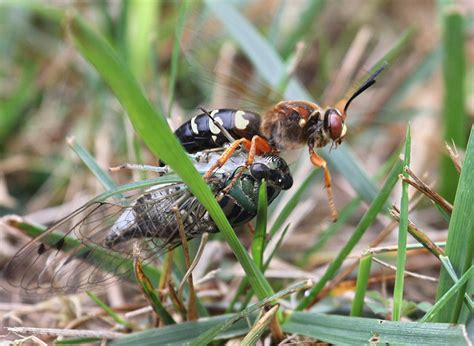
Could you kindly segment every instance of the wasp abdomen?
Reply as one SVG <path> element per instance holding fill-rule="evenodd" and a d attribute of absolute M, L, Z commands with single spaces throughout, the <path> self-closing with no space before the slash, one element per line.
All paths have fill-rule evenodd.
<path fill-rule="evenodd" d="M 192 153 L 221 146 L 229 141 L 214 122 L 218 122 L 235 138 L 245 138 L 250 139 L 254 136 L 259 134 L 261 120 L 259 115 L 252 112 L 233 109 L 218 109 L 210 112 L 210 114 L 214 119 L 214 121 L 204 113 L 199 114 L 179 127 L 175 132 L 175 134 L 185 148 L 187 152 Z"/>

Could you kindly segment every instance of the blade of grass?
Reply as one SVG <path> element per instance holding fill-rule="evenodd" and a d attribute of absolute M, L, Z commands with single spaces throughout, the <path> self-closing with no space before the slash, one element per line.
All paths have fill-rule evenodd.
<path fill-rule="evenodd" d="M 144 273 L 140 258 L 138 256 L 134 259 L 134 263 L 135 275 L 137 280 L 141 287 L 145 297 L 152 307 L 157 316 L 162 320 L 165 325 L 174 324 L 176 323 L 172 316 L 168 312 L 163 305 L 154 288 L 153 285 L 147 275 Z"/>
<path fill-rule="evenodd" d="M 317 19 L 320 13 L 326 2 L 325 0 L 314 0 L 307 3 L 307 8 L 301 10 L 301 15 L 297 23 L 294 27 L 291 33 L 289 33 L 285 41 L 281 50 L 281 55 L 283 59 L 287 59 L 290 55 L 296 46 L 298 42 L 302 41 L 312 32 L 307 28 L 311 28 Z"/>
<path fill-rule="evenodd" d="M 142 81 L 146 75 L 145 71 L 149 63 L 149 59 L 153 45 L 151 44 L 151 40 L 156 30 L 157 17 L 159 13 L 160 5 L 154 1 L 133 1 L 128 3 L 128 7 L 126 23 L 127 27 L 126 37 L 127 43 L 127 58 L 128 64 L 134 75 L 138 80 Z"/>
<path fill-rule="evenodd" d="M 361 204 L 361 199 L 356 196 L 353 200 L 346 204 L 340 212 L 338 219 L 335 223 L 331 223 L 321 234 L 318 240 L 314 244 L 314 245 L 307 249 L 299 262 L 302 267 L 310 260 L 311 256 L 320 250 L 342 227 L 347 219 L 349 219 L 355 212 Z M 390 170 L 397 161 L 398 161 L 401 148 L 394 151 L 392 154 L 377 171 L 374 177 L 376 181 L 380 181 Z"/>
<path fill-rule="evenodd" d="M 294 312 L 288 321 L 283 326 L 283 330 L 288 333 L 294 333 L 311 337 L 332 344 L 347 345 L 386 344 L 395 344 L 414 345 L 418 344 L 427 345 L 464 345 L 469 344 L 465 326 L 457 325 L 434 323 L 402 322 L 389 321 L 377 319 L 331 315 L 308 312 Z"/>
<path fill-rule="evenodd" d="M 365 295 L 368 284 L 368 281 L 370 274 L 371 267 L 373 255 L 372 253 L 361 256 L 359 263 L 359 269 L 357 277 L 356 289 L 350 316 L 361 316 L 363 309 Z"/>
<path fill-rule="evenodd" d="M 181 1 L 181 3 L 178 20 L 176 24 L 178 26 L 175 30 L 175 39 L 173 45 L 173 49 L 172 53 L 169 83 L 168 90 L 169 96 L 168 117 L 171 117 L 171 112 L 174 100 L 175 87 L 178 69 L 180 49 L 180 43 L 183 35 L 184 25 L 186 14 L 188 7 L 188 0 Z"/>
<path fill-rule="evenodd" d="M 268 204 L 267 197 L 267 190 L 265 180 L 262 180 L 259 191 L 258 203 L 257 212 L 257 217 L 254 237 L 252 243 L 252 255 L 255 263 L 257 267 L 261 270 L 263 265 L 263 254 L 265 247 L 266 235 L 267 213 L 267 208 Z"/>
<path fill-rule="evenodd" d="M 154 153 L 174 170 L 189 187 L 193 193 L 207 210 L 232 249 L 247 275 L 259 298 L 263 299 L 273 293 L 271 287 L 251 259 L 238 239 L 221 209 L 210 190 L 187 157 L 182 147 L 169 128 L 165 118 L 156 112 L 143 94 L 139 85 L 127 67 L 106 41 L 96 33 L 77 15 L 72 15 L 69 19 L 69 27 L 74 43 L 83 56 L 94 66 L 111 88 L 126 111 L 136 131 L 150 149 Z"/>
<path fill-rule="evenodd" d="M 473 260 L 474 248 L 474 194 L 472 191 L 474 184 L 474 127 L 471 127 L 471 133 L 470 135 L 465 158 L 453 207 L 453 211 L 448 230 L 448 236 L 445 254 L 450 260 L 459 278 L 471 265 Z M 460 291 L 444 306 L 436 317 L 436 321 L 441 322 L 462 323 L 466 321 L 458 321 L 466 288 L 465 284 Z M 443 267 L 440 274 L 437 295 L 437 300 L 442 298 L 452 285 L 452 280 L 448 272 Z"/>
<path fill-rule="evenodd" d="M 299 303 L 296 310 L 301 310 L 306 308 L 311 305 L 328 281 L 333 278 L 345 259 L 353 249 L 365 232 L 375 219 L 384 206 L 393 188 L 398 180 L 398 176 L 402 171 L 402 162 L 398 161 L 394 166 L 386 181 L 367 211 L 362 218 L 359 223 L 348 242 L 344 246 L 336 257 L 331 263 L 328 268 L 319 281 Z"/>
<path fill-rule="evenodd" d="M 340 210 L 337 221 L 331 224 L 323 231 L 319 237 L 317 242 L 307 250 L 305 252 L 303 256 L 299 262 L 302 266 L 308 263 L 311 257 L 325 246 L 327 242 L 341 230 L 343 226 L 346 222 L 354 213 L 360 206 L 362 201 L 357 197 L 344 206 L 344 208 Z"/>
<path fill-rule="evenodd" d="M 205 345 L 212 341 L 217 335 L 223 332 L 238 321 L 243 318 L 250 316 L 252 313 L 266 305 L 270 304 L 275 301 L 284 297 L 285 296 L 298 291 L 306 289 L 310 283 L 307 281 L 303 281 L 290 286 L 280 291 L 269 297 L 264 300 L 254 304 L 248 307 L 237 314 L 233 315 L 224 322 L 208 330 L 193 341 L 190 345 Z"/>
<path fill-rule="evenodd" d="M 21 124 L 21 120 L 25 115 L 24 111 L 30 103 L 39 97 L 39 91 L 34 80 L 34 79 L 37 74 L 37 65 L 32 65 L 30 66 L 25 66 L 21 74 L 20 79 L 17 83 L 17 87 L 11 91 L 11 95 L 5 100 L 3 96 L 0 100 L 0 144 L 2 147 L 7 137 L 11 135 L 17 126 Z"/>
<path fill-rule="evenodd" d="M 73 137 L 67 138 L 67 142 L 70 147 L 79 157 L 83 162 L 95 176 L 106 190 L 112 190 L 117 188 L 116 184 L 104 170 L 98 165 L 96 161 L 93 157 L 83 146 L 76 142 Z M 116 195 L 120 198 L 120 193 Z"/>
<path fill-rule="evenodd" d="M 451 286 L 449 290 L 441 297 L 437 301 L 427 313 L 423 317 L 419 322 L 428 322 L 432 321 L 441 310 L 455 295 L 459 294 L 459 292 L 464 290 L 463 288 L 467 283 L 474 275 L 474 266 L 471 266 L 461 277 L 455 284 Z"/>
<path fill-rule="evenodd" d="M 454 283 L 456 283 L 459 279 L 448 257 L 441 255 L 439 258 L 444 268 L 449 274 Z M 471 314 L 474 315 L 474 302 L 469 294 L 466 292 L 464 296 L 464 301 Z"/>
<path fill-rule="evenodd" d="M 269 236 L 273 237 L 283 225 L 296 206 L 297 206 L 303 194 L 306 192 L 316 176 L 320 172 L 317 170 L 312 170 L 301 184 L 299 188 L 293 193 L 290 199 L 284 207 L 279 213 L 277 217 L 273 223 L 270 229 Z"/>
<path fill-rule="evenodd" d="M 266 260 L 263 269 L 263 274 L 267 270 L 270 264 L 272 259 L 276 253 L 276 251 L 280 248 L 281 244 L 285 238 L 285 237 L 290 225 L 288 224 L 284 229 L 275 247 L 269 256 Z M 241 305 L 241 309 L 247 307 L 252 298 L 254 294 L 254 293 L 251 287 L 247 293 Z M 242 290 L 248 285 L 248 280 L 247 282 L 244 277 L 244 280 L 242 280 L 242 283 L 245 283 Z"/>
<path fill-rule="evenodd" d="M 393 297 L 393 304 L 392 317 L 395 322 L 400 320 L 403 302 L 404 278 L 405 273 L 406 251 L 408 228 L 408 209 L 409 205 L 408 196 L 408 188 L 409 184 L 405 181 L 402 180 L 402 191 L 400 212 L 398 240 L 397 263 L 397 267 L 394 290 Z M 407 128 L 406 133 L 404 156 L 403 167 L 410 167 L 411 136 L 410 131 L 410 123 Z M 404 169 L 402 175 L 408 178 L 408 174 Z"/>
<path fill-rule="evenodd" d="M 92 338 L 75 338 L 56 340 L 54 341 L 54 345 L 69 345 L 88 344 L 96 344 L 100 343 L 102 339 L 100 338 L 94 338 L 90 337 Z"/>
<path fill-rule="evenodd" d="M 132 329 L 132 324 L 125 320 L 120 316 L 111 308 L 96 295 L 94 293 L 90 292 L 86 292 L 89 297 L 100 307 L 104 310 L 104 312 L 112 318 L 115 322 L 128 328 Z"/>
<path fill-rule="evenodd" d="M 467 120 L 465 110 L 465 74 L 464 23 L 464 19 L 459 9 L 454 7 L 444 9 L 443 18 L 443 72 L 444 84 L 443 117 L 444 139 L 447 143 L 453 142 L 460 148 L 466 148 L 466 128 Z M 449 156 L 446 154 L 442 156 L 440 171 L 440 194 L 445 197 L 448 201 L 452 202 L 455 196 L 459 175 L 454 166 Z"/>
<path fill-rule="evenodd" d="M 279 306 L 275 305 L 267 312 L 257 321 L 256 321 L 254 325 L 247 335 L 242 339 L 241 344 L 243 346 L 250 346 L 256 345 L 263 333 L 269 326 L 272 321 L 275 317 L 277 313 Z"/>

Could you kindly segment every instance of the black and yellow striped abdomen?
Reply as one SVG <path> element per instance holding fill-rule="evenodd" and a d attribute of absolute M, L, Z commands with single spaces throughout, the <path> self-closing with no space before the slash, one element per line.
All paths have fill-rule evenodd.
<path fill-rule="evenodd" d="M 221 147 L 229 141 L 218 127 L 205 113 L 201 113 L 183 124 L 175 131 L 175 134 L 181 142 L 187 152 L 192 153 L 208 149 Z M 219 109 L 209 112 L 214 119 L 214 121 L 220 123 L 235 139 L 242 138 L 251 139 L 254 135 L 259 135 L 261 119 L 259 115 L 252 112 L 233 109 Z"/>

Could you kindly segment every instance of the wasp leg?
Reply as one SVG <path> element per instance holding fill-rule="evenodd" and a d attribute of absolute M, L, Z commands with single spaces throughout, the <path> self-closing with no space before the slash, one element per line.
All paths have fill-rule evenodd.
<path fill-rule="evenodd" d="M 247 142 L 246 148 L 250 141 L 244 137 L 233 142 L 223 153 L 211 167 L 204 175 L 203 178 L 204 180 L 208 180 L 214 173 L 217 169 L 223 166 L 233 154 L 241 144 L 246 144 Z"/>
<path fill-rule="evenodd" d="M 309 148 L 311 162 L 316 166 L 324 169 L 325 186 L 327 191 L 328 203 L 330 210 L 332 219 L 335 223 L 338 217 L 338 213 L 334 202 L 331 184 L 331 177 L 327 165 L 326 161 L 322 158 L 311 148 Z"/>
<path fill-rule="evenodd" d="M 236 183 L 248 167 L 253 164 L 256 153 L 268 153 L 273 151 L 273 149 L 270 145 L 267 140 L 262 137 L 256 135 L 253 136 L 251 141 L 243 142 L 244 145 L 249 152 L 245 165 L 245 169 L 241 169 L 234 177 L 229 185 L 224 189 L 223 188 L 223 193 L 228 193 Z"/>

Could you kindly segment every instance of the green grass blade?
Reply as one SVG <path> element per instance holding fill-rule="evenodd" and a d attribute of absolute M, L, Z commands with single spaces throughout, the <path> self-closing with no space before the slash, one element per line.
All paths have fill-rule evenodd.
<path fill-rule="evenodd" d="M 173 45 L 173 49 L 172 53 L 169 83 L 168 89 L 169 97 L 168 116 L 171 117 L 171 112 L 174 100 L 174 95 L 179 62 L 180 50 L 180 43 L 182 39 L 184 28 L 184 24 L 189 2 L 188 0 L 185 0 L 181 2 L 178 21 L 177 22 L 177 27 L 175 31 L 175 37 Z"/>
<path fill-rule="evenodd" d="M 287 232 L 289 229 L 290 224 L 288 224 L 284 229 L 274 248 L 266 260 L 264 264 L 263 270 L 263 274 L 267 270 L 273 258 L 277 251 L 280 247 L 282 242 L 285 237 Z M 245 308 L 249 303 L 254 293 L 252 289 L 248 290 L 248 291 L 246 296 L 242 303 L 242 308 Z M 244 288 L 245 289 L 248 284 L 248 281 L 244 279 L 242 282 L 244 284 L 242 287 L 242 292 Z"/>
<path fill-rule="evenodd" d="M 474 127 L 472 127 L 465 158 L 453 207 L 453 211 L 448 231 L 448 236 L 445 254 L 450 260 L 459 278 L 471 265 L 473 260 L 474 248 L 474 195 L 473 191 L 474 181 Z M 435 320 L 439 322 L 446 322 L 457 323 L 466 289 L 466 284 L 449 302 L 439 313 Z M 440 275 L 437 293 L 437 301 L 449 290 L 453 283 L 448 272 L 442 268 Z M 462 323 L 466 321 L 458 321 Z"/>
<path fill-rule="evenodd" d="M 210 329 L 225 323 L 228 319 L 234 316 L 229 314 L 225 314 L 219 316 L 204 318 L 194 321 L 186 322 L 154 329 L 149 329 L 145 331 L 132 334 L 112 342 L 111 345 L 138 345 L 143 346 L 168 345 L 184 345 L 189 343 L 201 336 Z M 217 335 L 214 339 L 227 339 L 237 337 L 243 335 L 248 332 L 249 328 L 248 323 L 252 323 L 255 319 L 255 315 L 251 315 L 245 320 L 240 320 L 233 324 L 225 331 Z"/>
<path fill-rule="evenodd" d="M 400 320 L 403 302 L 404 278 L 405 274 L 406 252 L 408 225 L 408 209 L 409 205 L 408 196 L 408 183 L 402 180 L 402 190 L 399 225 L 397 260 L 397 266 L 393 298 L 393 306 L 392 317 L 395 322 Z M 406 136 L 405 145 L 403 167 L 409 167 L 410 165 L 411 139 L 410 126 L 409 124 L 406 131 Z M 408 172 L 403 171 L 402 175 L 408 179 Z"/>
<path fill-rule="evenodd" d="M 268 204 L 267 197 L 267 191 L 266 184 L 264 180 L 262 180 L 262 184 L 260 185 L 258 201 L 257 212 L 257 217 L 254 238 L 252 242 L 252 253 L 254 261 L 258 268 L 262 270 L 263 264 L 263 255 L 265 247 L 266 237 L 267 211 Z"/>
<path fill-rule="evenodd" d="M 90 338 L 84 337 L 82 338 L 75 338 L 56 340 L 54 341 L 54 345 L 70 345 L 89 344 L 96 344 L 100 343 L 102 339 L 100 338 L 88 337 Z"/>
<path fill-rule="evenodd" d="M 262 299 L 273 293 L 272 288 L 257 268 L 239 241 L 220 207 L 209 189 L 187 157 L 182 147 L 171 131 L 163 115 L 157 113 L 143 94 L 141 88 L 128 68 L 108 43 L 96 33 L 77 15 L 72 15 L 69 21 L 69 26 L 75 45 L 81 53 L 96 69 L 111 88 L 126 111 L 136 131 L 153 153 L 161 159 L 175 171 L 189 187 L 202 205 L 206 207 L 218 227 L 231 247 L 247 275 L 258 297 Z"/>
<path fill-rule="evenodd" d="M 278 312 L 279 306 L 275 305 L 267 311 L 263 313 L 259 319 L 255 323 L 252 328 L 246 336 L 242 339 L 241 344 L 243 346 L 255 346 L 260 339 L 263 334 L 267 329 L 277 314 Z"/>
<path fill-rule="evenodd" d="M 443 15 L 443 65 L 444 89 L 443 114 L 444 140 L 448 143 L 454 142 L 459 148 L 465 148 L 466 144 L 466 127 L 467 121 L 465 109 L 465 76 L 466 74 L 465 63 L 464 34 L 464 20 L 462 15 L 458 10 L 451 8 L 447 8 Z M 452 202 L 455 196 L 459 175 L 449 157 L 446 153 L 441 160 L 440 192 L 448 201 Z"/>
<path fill-rule="evenodd" d="M 248 284 L 248 279 L 244 276 L 241 281 L 234 297 L 226 310 L 227 313 L 234 311 L 236 302 L 237 303 L 238 299 L 244 292 L 247 288 Z M 280 247 L 282 242 L 285 237 L 290 225 L 288 224 L 284 229 L 276 245 L 266 260 L 263 269 L 263 274 L 267 270 L 273 258 L 277 251 Z M 249 289 L 242 303 L 241 308 L 245 309 L 253 296 L 254 293 L 252 289 Z"/>
<path fill-rule="evenodd" d="M 457 283 L 459 279 L 448 257 L 441 255 L 439 258 L 444 268 L 449 274 L 454 283 Z M 464 295 L 464 301 L 466 305 L 466 306 L 471 314 L 474 315 L 474 302 L 469 294 L 466 292 Z"/>
<path fill-rule="evenodd" d="M 68 138 L 68 144 L 72 150 L 76 153 L 83 162 L 95 176 L 106 190 L 113 190 L 117 188 L 115 183 L 105 171 L 98 165 L 96 161 L 93 157 L 83 146 L 76 142 L 74 138 Z"/>
<path fill-rule="evenodd" d="M 8 136 L 12 135 L 16 127 L 20 124 L 22 119 L 24 116 L 24 109 L 33 101 L 39 97 L 39 91 L 36 84 L 34 81 L 37 71 L 37 67 L 34 65 L 24 67 L 17 87 L 11 91 L 11 95 L 6 99 L 4 97 L 0 98 L 0 145 L 2 148 Z"/>
<path fill-rule="evenodd" d="M 423 322 L 428 322 L 434 319 L 434 318 L 449 301 L 456 295 L 460 293 L 460 291 L 464 291 L 463 286 L 465 286 L 470 279 L 474 276 L 474 266 L 471 266 L 451 288 L 441 297 L 437 300 L 436 304 L 432 306 L 432 307 L 423 317 L 420 321 Z"/>
<path fill-rule="evenodd" d="M 271 227 L 270 232 L 269 231 L 270 236 L 274 236 L 283 225 L 296 206 L 297 206 L 303 194 L 306 192 L 316 176 L 320 172 L 317 170 L 312 170 L 308 175 L 297 190 L 293 193 L 290 199 L 278 215 Z"/>
<path fill-rule="evenodd" d="M 368 284 L 368 280 L 370 275 L 371 266 L 372 262 L 373 254 L 369 254 L 362 256 L 359 262 L 359 271 L 358 271 L 356 287 L 355 295 L 350 315 L 353 316 L 361 316 L 363 309 L 365 295 Z"/>
<path fill-rule="evenodd" d="M 111 317 L 115 322 L 128 328 L 132 328 L 131 324 L 125 320 L 108 306 L 106 303 L 101 300 L 98 296 L 91 292 L 87 292 L 87 294 L 97 305 L 103 309 L 105 313 Z"/>
<path fill-rule="evenodd" d="M 299 303 L 296 310 L 300 310 L 304 309 L 310 305 L 329 280 L 333 278 L 345 259 L 353 249 L 367 229 L 375 219 L 380 211 L 384 206 L 392 190 L 399 178 L 398 176 L 402 171 L 402 162 L 398 161 L 394 166 L 386 181 L 367 211 L 362 218 L 359 223 L 348 242 L 344 246 L 336 257 L 331 263 L 328 268 L 319 281 Z"/>
<path fill-rule="evenodd" d="M 262 301 L 252 305 L 243 310 L 239 313 L 234 315 L 223 323 L 216 326 L 208 330 L 192 342 L 191 345 L 205 345 L 212 341 L 218 334 L 223 332 L 238 321 L 243 318 L 250 316 L 254 312 L 262 307 L 275 301 L 282 298 L 287 295 L 292 293 L 303 289 L 307 287 L 308 283 L 307 281 L 303 281 L 290 286 L 278 292 Z"/>
<path fill-rule="evenodd" d="M 141 261 L 138 257 L 134 261 L 135 275 L 145 297 L 152 307 L 156 314 L 161 320 L 165 325 L 175 324 L 176 323 L 172 316 L 168 312 L 163 305 L 148 276 L 144 273 Z"/>
<path fill-rule="evenodd" d="M 325 4 L 326 0 L 315 0 L 307 2 L 307 8 L 305 8 L 301 11 L 301 15 L 296 26 L 293 29 L 286 39 L 281 50 L 281 56 L 285 59 L 289 57 L 295 48 L 297 43 L 304 40 L 312 31 L 307 29 L 312 27 Z"/>
<path fill-rule="evenodd" d="M 324 247 L 325 244 L 341 229 L 345 222 L 351 217 L 361 204 L 361 200 L 358 196 L 345 205 L 343 209 L 340 211 L 338 219 L 335 223 L 331 223 L 321 234 L 318 240 L 311 247 L 307 249 L 299 262 L 303 267 L 307 263 L 314 254 Z M 382 179 L 399 159 L 400 150 L 395 150 L 388 160 L 386 160 L 382 167 L 378 169 L 377 173 L 375 175 L 375 179 L 378 181 Z"/>
<path fill-rule="evenodd" d="M 127 28 L 126 36 L 127 44 L 127 58 L 128 64 L 134 75 L 139 80 L 143 80 L 146 75 L 146 70 L 149 65 L 149 60 L 153 46 L 151 40 L 155 32 L 158 12 L 160 7 L 159 3 L 154 1 L 132 1 L 128 3 L 127 20 L 126 19 Z"/>
<path fill-rule="evenodd" d="M 342 228 L 342 227 L 346 222 L 354 213 L 360 206 L 362 201 L 357 197 L 344 206 L 344 208 L 340 210 L 337 221 L 328 225 L 328 226 L 320 235 L 317 241 L 307 250 L 305 252 L 303 256 L 299 262 L 304 266 L 306 264 L 310 261 L 311 257 L 323 248 L 331 238 L 335 236 Z"/>
<path fill-rule="evenodd" d="M 353 317 L 304 312 L 294 312 L 288 322 L 283 324 L 282 328 L 286 333 L 305 335 L 331 344 L 346 345 L 370 345 L 381 344 L 426 345 L 465 345 L 469 344 L 465 327 L 461 325 L 457 325 L 434 323 L 400 322 L 382 320 L 358 317 Z"/>

